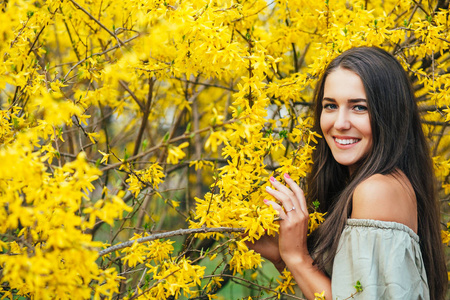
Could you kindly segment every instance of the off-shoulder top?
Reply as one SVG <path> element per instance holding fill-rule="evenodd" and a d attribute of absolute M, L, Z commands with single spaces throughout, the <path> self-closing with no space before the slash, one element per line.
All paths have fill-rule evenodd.
<path fill-rule="evenodd" d="M 348 219 L 340 239 L 332 270 L 332 299 L 350 299 L 351 294 L 356 299 L 429 299 L 429 292 L 426 273 L 419 244 L 419 237 L 415 232 L 405 225 L 399 223 L 374 220 Z M 359 281 L 362 287 L 362 292 L 356 293 L 355 285 Z"/>

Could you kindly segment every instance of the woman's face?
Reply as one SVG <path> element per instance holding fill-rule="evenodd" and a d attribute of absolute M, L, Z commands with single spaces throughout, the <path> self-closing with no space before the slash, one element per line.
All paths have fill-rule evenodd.
<path fill-rule="evenodd" d="M 330 73 L 325 80 L 324 91 L 324 96 L 322 100 L 322 112 L 320 118 L 320 125 L 325 139 L 332 152 L 334 159 L 340 164 L 348 167 L 350 172 L 354 171 L 358 164 L 368 153 L 372 147 L 372 133 L 367 105 L 367 98 L 361 78 L 355 73 L 346 69 L 338 68 Z"/>

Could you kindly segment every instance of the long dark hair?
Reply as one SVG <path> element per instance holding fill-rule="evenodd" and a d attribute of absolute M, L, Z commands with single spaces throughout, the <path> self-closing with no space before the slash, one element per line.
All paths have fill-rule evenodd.
<path fill-rule="evenodd" d="M 322 211 L 328 212 L 326 221 L 316 230 L 308 242 L 316 264 L 322 270 L 334 260 L 340 236 L 352 209 L 352 198 L 355 188 L 364 180 L 375 174 L 396 174 L 400 169 L 410 181 L 416 193 L 418 217 L 418 234 L 420 238 L 420 245 L 428 279 L 431 299 L 444 299 L 447 282 L 447 275 L 443 250 L 440 236 L 439 209 L 436 197 L 435 183 L 432 164 L 427 143 L 422 128 L 414 93 L 406 73 L 400 63 L 388 52 L 376 47 L 360 47 L 346 51 L 332 61 L 326 69 L 316 88 L 315 97 L 315 131 L 321 134 L 320 119 L 325 80 L 329 74 L 338 68 L 342 68 L 355 72 L 362 80 L 366 94 L 373 138 L 373 148 L 360 164 L 358 169 L 350 175 L 347 167 L 337 164 L 324 138 L 319 140 L 313 155 L 313 170 L 307 179 L 308 201 L 318 200 Z"/>

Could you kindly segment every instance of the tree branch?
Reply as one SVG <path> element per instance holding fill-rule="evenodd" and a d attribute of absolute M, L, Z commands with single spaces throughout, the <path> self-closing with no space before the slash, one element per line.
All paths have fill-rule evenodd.
<path fill-rule="evenodd" d="M 226 232 L 244 232 L 246 228 L 238 228 L 222 227 L 214 228 L 202 227 L 204 228 L 181 229 L 163 233 L 155 234 L 134 240 L 132 240 L 112 246 L 100 251 L 99 252 L 99 256 L 103 256 L 109 253 L 132 246 L 135 242 L 140 243 L 148 242 L 153 240 L 167 238 L 175 236 L 186 235 L 198 233 Z"/>

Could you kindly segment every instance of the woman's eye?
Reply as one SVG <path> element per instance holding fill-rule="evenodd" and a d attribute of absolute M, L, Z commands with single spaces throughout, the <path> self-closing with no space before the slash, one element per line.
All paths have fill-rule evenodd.
<path fill-rule="evenodd" d="M 355 105 L 354 108 L 354 110 L 359 111 L 367 111 L 367 107 L 363 105 Z"/>
<path fill-rule="evenodd" d="M 324 104 L 323 107 L 325 109 L 336 109 L 337 107 L 337 105 L 335 104 L 327 103 L 329 104 Z"/>

